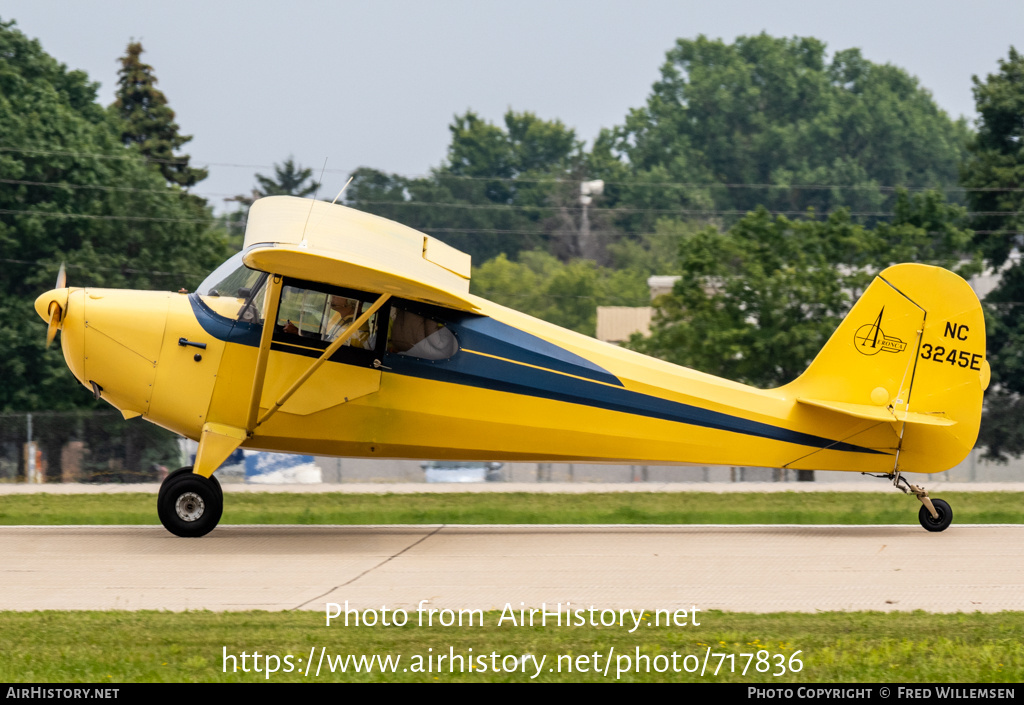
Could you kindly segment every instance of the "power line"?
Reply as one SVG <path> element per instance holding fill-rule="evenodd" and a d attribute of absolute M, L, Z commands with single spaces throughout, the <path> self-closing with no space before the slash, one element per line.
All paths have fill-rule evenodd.
<path fill-rule="evenodd" d="M 521 211 L 554 210 L 577 212 L 582 210 L 582 206 L 544 206 L 505 204 L 476 204 L 452 202 L 394 201 L 355 201 L 361 205 L 384 206 L 444 207 L 468 210 L 517 210 Z M 634 213 L 698 215 L 745 215 L 752 212 L 751 209 L 666 209 L 619 207 L 602 207 L 588 206 L 589 212 L 602 212 L 616 214 L 627 214 Z M 965 211 L 964 216 L 1013 216 L 1024 215 L 1024 211 Z M 896 212 L 884 211 L 852 211 L 848 215 L 858 217 L 894 217 Z M 807 210 L 767 210 L 770 215 L 807 215 Z"/>
<path fill-rule="evenodd" d="M 112 192 L 141 193 L 148 193 L 156 195 L 181 196 L 186 195 L 231 196 L 231 194 L 226 194 L 206 192 L 188 192 L 165 187 L 161 188 L 143 188 L 123 186 L 107 186 L 91 184 L 75 184 L 67 182 L 48 182 L 7 179 L 0 178 L 0 183 L 15 185 L 22 185 L 38 187 L 47 187 L 57 189 L 84 190 L 92 190 Z"/>
<path fill-rule="evenodd" d="M 669 182 L 619 181 L 604 179 L 605 186 L 612 185 L 639 188 L 657 187 L 662 188 L 698 188 L 763 189 L 788 190 L 840 190 L 896 192 L 900 190 L 911 192 L 941 191 L 948 192 L 973 192 L 977 191 L 1012 192 L 1024 192 L 1024 187 L 995 187 L 931 186 L 866 185 L 820 184 L 811 183 L 801 184 L 737 183 L 719 182 Z M 444 180 L 490 181 L 525 183 L 577 183 L 588 180 L 584 178 L 579 179 L 561 178 L 529 179 L 518 177 L 500 177 L 468 176 L 437 172 L 422 176 Z M 414 175 L 405 178 L 419 178 Z M 398 173 L 392 176 L 403 176 Z"/>
<path fill-rule="evenodd" d="M 911 192 L 939 191 L 946 192 L 1024 192 L 1024 187 L 968 187 L 953 185 L 918 186 L 892 185 L 821 184 L 817 183 L 794 184 L 700 182 L 669 182 L 619 181 L 606 179 L 605 184 L 633 188 L 712 188 L 778 190 L 838 190 L 895 192 L 902 189 Z M 185 164 L 191 159 L 195 166 L 271 170 L 280 165 L 232 163 L 201 161 L 188 157 L 176 159 L 159 159 L 137 154 L 109 154 L 10 147 L 0 147 L 0 152 L 117 160 L 141 160 L 151 163 L 177 165 Z M 588 179 L 563 177 L 534 178 L 491 176 L 475 176 L 447 173 L 439 170 L 422 174 L 390 174 L 368 167 L 358 167 L 354 169 L 324 169 L 325 173 L 351 175 L 360 170 L 366 169 L 392 177 L 407 179 L 430 179 L 543 184 L 574 184 Z"/>
<path fill-rule="evenodd" d="M 0 209 L 0 215 L 19 215 L 69 219 L 79 218 L 83 219 L 134 222 L 154 222 L 208 224 L 216 221 L 200 218 L 186 218 L 139 216 L 101 215 L 51 212 L 28 210 Z M 554 231 L 484 228 L 459 228 L 418 226 L 414 229 L 427 233 L 474 234 L 527 235 L 547 236 L 556 235 Z M 1024 234 L 1015 230 L 973 230 L 977 234 Z M 617 231 L 621 235 L 636 237 L 649 233 L 649 231 Z M 750 211 L 720 211 L 719 214 L 730 214 L 745 215 Z M 772 215 L 783 215 L 793 213 L 789 211 L 767 211 Z M 894 213 L 878 213 L 873 215 L 891 217 Z M 712 211 L 693 211 L 699 214 L 712 214 Z M 928 234 L 943 234 L 938 231 L 928 231 Z M 677 213 L 692 213 L 687 211 L 665 211 Z M 613 213 L 618 211 L 614 209 L 607 209 Z M 872 215 L 855 213 L 851 215 Z M 639 210 L 636 212 L 656 212 Z M 796 214 L 806 215 L 805 211 Z"/>
<path fill-rule="evenodd" d="M 183 157 L 176 159 L 160 159 L 143 155 L 139 153 L 111 154 L 83 152 L 76 152 L 61 150 L 52 150 L 28 148 L 4 147 L 0 146 L 0 152 L 27 154 L 36 154 L 46 156 L 64 156 L 80 158 L 91 158 L 103 160 L 112 160 L 131 161 L 140 160 L 150 163 L 177 165 L 186 165 L 192 157 Z"/>
<path fill-rule="evenodd" d="M 112 154 L 29 148 L 7 147 L 0 146 L 0 152 L 48 156 L 61 156 L 79 158 L 90 158 L 104 160 L 116 160 L 125 161 L 140 160 L 147 163 L 177 165 L 187 165 L 191 159 L 194 166 L 204 167 L 209 166 L 232 168 L 265 169 L 273 169 L 276 165 L 243 164 L 235 163 L 202 162 L 193 160 L 191 156 L 174 159 L 162 159 L 146 156 L 140 153 Z M 337 169 L 325 169 L 325 173 L 350 174 L 351 170 Z"/>
<path fill-rule="evenodd" d="M 210 223 L 212 219 L 195 218 L 136 216 L 100 215 L 73 213 L 61 213 L 26 210 L 0 209 L 0 215 L 27 215 L 54 218 L 77 218 L 95 220 L 123 221 L 166 222 L 201 223 L 206 224 Z"/>
<path fill-rule="evenodd" d="M 504 210 L 529 212 L 558 210 L 573 213 L 581 211 L 583 206 L 526 205 L 491 203 L 482 204 L 451 202 L 435 202 L 403 200 L 399 201 L 355 201 L 355 205 L 374 206 L 396 206 L 430 208 L 449 208 L 465 210 Z M 151 189 L 131 187 L 73 184 L 66 182 L 43 182 L 0 178 L 0 183 L 60 189 L 93 190 L 175 196 L 189 195 L 189 192 L 166 189 Z M 666 209 L 588 206 L 590 211 L 614 214 L 666 214 L 696 216 L 728 216 L 745 215 L 751 211 L 747 209 Z M 1024 215 L 1024 211 L 965 211 L 964 216 L 992 216 L 1007 217 Z M 853 211 L 848 214 L 854 217 L 893 217 L 896 213 L 888 211 Z M 768 210 L 770 215 L 807 216 L 807 210 Z M 31 211 L 17 211 L 9 210 L 2 213 L 27 213 Z M 226 195 L 206 193 L 206 195 Z M 106 216 L 91 216 L 101 218 Z"/>
<path fill-rule="evenodd" d="M 69 270 L 79 270 L 109 272 L 115 272 L 125 274 L 143 274 L 157 276 L 192 277 L 196 275 L 179 272 L 167 272 L 163 271 L 133 268 L 109 267 L 76 264 L 69 262 L 65 262 L 65 268 Z M 33 261 L 5 258 L 0 258 L 0 262 L 7 264 L 18 264 L 30 266 L 41 269 L 52 269 L 54 262 L 50 261 Z"/>

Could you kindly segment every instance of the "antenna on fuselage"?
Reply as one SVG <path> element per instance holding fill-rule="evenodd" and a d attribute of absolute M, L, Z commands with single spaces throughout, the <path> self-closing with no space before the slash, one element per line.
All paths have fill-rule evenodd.
<path fill-rule="evenodd" d="M 321 174 L 321 178 L 317 185 L 312 198 L 309 212 L 307 214 L 307 218 L 304 224 L 302 238 L 299 244 L 299 247 L 304 249 L 307 247 L 306 232 L 308 227 L 309 219 L 312 213 L 313 208 L 316 202 L 316 198 L 319 188 L 322 183 L 328 159 L 326 156 L 325 159 Z"/>
<path fill-rule="evenodd" d="M 333 205 L 336 203 L 342 194 L 344 192 L 354 179 L 354 176 L 350 176 L 348 180 L 331 203 Z"/>
<path fill-rule="evenodd" d="M 350 176 L 349 179 L 338 193 L 335 198 L 331 203 L 331 205 L 335 205 L 338 200 L 344 192 L 354 179 L 354 176 Z M 316 226 L 314 226 L 314 232 L 320 223 L 323 219 L 324 215 L 323 213 L 321 217 Z M 305 235 L 303 240 L 305 242 Z"/>

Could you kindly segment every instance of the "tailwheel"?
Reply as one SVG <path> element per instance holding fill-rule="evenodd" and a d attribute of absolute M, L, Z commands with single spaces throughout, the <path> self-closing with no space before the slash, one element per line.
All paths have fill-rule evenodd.
<path fill-rule="evenodd" d="M 919 520 L 922 526 L 927 530 L 933 532 L 939 532 L 945 530 L 950 524 L 952 520 L 952 511 L 950 505 L 945 501 L 941 499 L 930 499 L 933 506 L 939 517 L 933 517 L 927 506 L 926 507 L 923 503 L 919 511 Z"/>
<path fill-rule="evenodd" d="M 930 498 L 927 491 L 923 487 L 910 483 L 897 471 L 886 475 L 877 475 L 870 473 L 861 473 L 873 477 L 886 478 L 892 481 L 894 486 L 906 494 L 913 494 L 920 500 L 922 505 L 919 511 L 919 521 L 923 528 L 931 532 L 942 532 L 950 526 L 953 514 L 950 505 L 944 500 Z"/>
<path fill-rule="evenodd" d="M 161 485 L 158 497 L 158 514 L 164 527 L 173 534 L 183 537 L 197 537 L 205 535 L 214 529 L 221 518 L 223 507 L 223 494 L 218 481 L 212 477 L 207 478 L 194 474 L 191 467 L 178 470 L 168 476 Z"/>

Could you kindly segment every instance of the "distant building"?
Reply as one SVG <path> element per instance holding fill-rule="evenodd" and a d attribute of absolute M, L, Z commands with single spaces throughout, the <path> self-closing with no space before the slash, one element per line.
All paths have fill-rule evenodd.
<path fill-rule="evenodd" d="M 650 335 L 650 325 L 653 313 L 653 307 L 625 307 L 617 306 L 613 307 L 599 306 L 597 310 L 597 324 L 596 337 L 602 341 L 620 344 L 629 339 L 632 334 L 638 332 L 645 336 Z"/>
<path fill-rule="evenodd" d="M 677 275 L 655 275 L 648 278 L 647 281 L 650 293 L 650 297 L 652 301 L 660 296 L 671 293 L 675 284 L 681 277 Z"/>
<path fill-rule="evenodd" d="M 597 324 L 596 337 L 601 341 L 620 344 L 628 340 L 633 333 L 640 333 L 644 336 L 650 335 L 650 326 L 654 311 L 653 307 L 598 306 L 597 311 Z M 670 293 L 679 276 L 656 276 L 649 277 L 647 281 L 652 301 L 662 295 Z"/>
<path fill-rule="evenodd" d="M 633 333 L 640 333 L 644 336 L 649 336 L 654 307 L 631 307 L 597 306 L 597 324 L 596 337 L 601 341 L 621 344 L 630 338 Z M 652 301 L 663 295 L 671 293 L 675 283 L 680 277 L 676 275 L 656 275 L 648 278 L 647 282 Z M 983 298 L 997 286 L 1000 276 L 998 272 L 987 271 L 970 278 L 969 282 L 979 298 Z M 1015 251 L 1011 256 L 1012 263 L 1016 264 L 1020 255 Z"/>

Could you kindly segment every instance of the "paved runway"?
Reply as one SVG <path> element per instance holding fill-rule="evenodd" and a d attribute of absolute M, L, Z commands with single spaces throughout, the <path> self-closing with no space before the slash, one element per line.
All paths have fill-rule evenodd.
<path fill-rule="evenodd" d="M 250 484 L 237 482 L 221 484 L 225 494 L 280 493 L 411 494 L 415 493 L 448 494 L 472 493 L 477 494 L 528 493 L 552 494 L 611 493 L 676 493 L 707 492 L 719 494 L 756 493 L 873 492 L 897 495 L 890 482 L 875 479 L 853 482 L 733 482 L 729 483 L 685 482 L 661 483 L 654 482 L 608 483 L 603 482 L 461 483 L 374 483 Z M 89 484 L 71 483 L 30 484 L 26 483 L 0 483 L 0 495 L 49 494 L 101 494 L 144 493 L 157 495 L 160 483 Z M 907 475 L 911 482 L 923 484 L 932 494 L 958 492 L 1024 492 L 1024 482 L 935 482 L 929 477 Z"/>
<path fill-rule="evenodd" d="M 929 610 L 934 612 L 1024 610 L 1024 526 L 955 525 L 939 535 L 910 526 L 222 526 L 203 539 L 179 539 L 159 527 L 0 527 L 0 610 L 97 609 L 323 610 L 327 601 L 362 608 L 414 609 L 424 599 L 434 608 L 486 609 L 563 603 L 604 608 L 684 609 L 743 611 Z"/>

